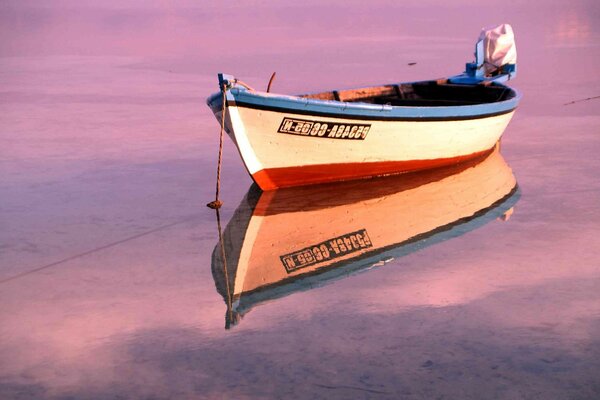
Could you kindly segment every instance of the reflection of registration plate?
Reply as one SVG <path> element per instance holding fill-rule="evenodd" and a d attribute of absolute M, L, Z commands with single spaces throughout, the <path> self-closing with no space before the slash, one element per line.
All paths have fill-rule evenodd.
<path fill-rule="evenodd" d="M 305 248 L 292 253 L 280 256 L 280 260 L 288 273 L 306 267 L 322 262 L 331 260 L 373 246 L 365 228 L 358 231 L 342 235 Z"/>
<path fill-rule="evenodd" d="M 278 131 L 280 133 L 307 136 L 341 139 L 358 140 L 364 140 L 371 127 L 371 124 L 343 124 L 321 121 L 308 120 L 288 118 L 283 118 Z"/>

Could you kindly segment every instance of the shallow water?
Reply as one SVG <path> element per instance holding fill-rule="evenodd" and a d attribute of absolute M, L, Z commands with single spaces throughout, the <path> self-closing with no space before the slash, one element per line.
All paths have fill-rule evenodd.
<path fill-rule="evenodd" d="M 600 77 L 597 73 L 600 7 L 595 1 L 519 3 L 472 8 L 471 2 L 382 2 L 365 6 L 359 2 L 247 3 L 223 2 L 199 6 L 184 1 L 148 3 L 135 1 L 108 3 L 58 1 L 49 7 L 33 2 L 4 2 L 0 7 L 0 273 L 0 397 L 25 399 L 188 398 L 548 398 L 600 398 L 600 197 L 600 98 Z M 203 205 L 213 199 L 219 127 L 203 100 L 217 89 L 216 72 L 230 72 L 256 87 L 265 86 L 272 71 L 278 71 L 273 91 L 293 93 L 440 77 L 459 72 L 472 57 L 472 47 L 481 26 L 510 21 L 516 33 L 520 72 L 513 85 L 525 94 L 522 103 L 504 135 L 497 169 L 469 168 L 491 177 L 507 176 L 505 183 L 477 191 L 484 199 L 468 201 L 475 186 L 491 181 L 447 170 L 443 178 L 421 175 L 412 182 L 385 180 L 386 192 L 358 185 L 307 193 L 285 192 L 264 208 L 230 140 L 224 144 L 221 220 L 230 251 L 237 252 L 231 232 L 242 229 L 254 213 L 269 217 L 275 233 L 261 233 L 265 257 L 295 254 L 306 247 L 354 232 L 356 223 L 390 243 L 376 257 L 335 264 L 340 272 L 273 287 L 254 297 L 229 298 L 218 273 L 218 233 L 215 213 Z M 519 188 L 517 192 L 501 192 L 515 178 Z M 230 317 L 236 299 L 244 318 Z M 402 242 L 416 233 L 422 241 Z M 293 207 L 311 208 L 306 216 Z M 226 320 L 238 321 L 225 330 Z"/>

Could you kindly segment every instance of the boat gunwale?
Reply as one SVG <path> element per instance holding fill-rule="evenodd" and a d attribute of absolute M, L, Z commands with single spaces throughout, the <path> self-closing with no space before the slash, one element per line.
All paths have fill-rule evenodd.
<path fill-rule="evenodd" d="M 357 101 L 320 100 L 308 97 L 277 94 L 248 90 L 236 87 L 227 91 L 227 106 L 304 115 L 310 115 L 334 118 L 392 121 L 453 121 L 486 118 L 509 113 L 515 110 L 522 96 L 518 90 L 502 84 L 494 84 L 493 86 L 509 90 L 508 99 L 492 102 L 484 102 L 477 104 L 441 106 L 409 106 L 373 104 Z M 207 104 L 212 108 L 221 107 L 221 92 L 216 92 L 207 99 Z M 427 83 L 432 81 L 421 81 L 416 83 Z"/>

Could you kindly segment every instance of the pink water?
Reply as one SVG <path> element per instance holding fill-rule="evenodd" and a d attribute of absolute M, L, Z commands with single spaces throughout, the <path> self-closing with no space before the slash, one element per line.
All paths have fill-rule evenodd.
<path fill-rule="evenodd" d="M 126 1 L 104 2 L 66 1 L 4 1 L 0 6 L 0 386 L 0 399 L 324 398 L 589 399 L 600 398 L 600 157 L 600 74 L 600 7 L 596 1 L 490 3 L 423 1 L 362 3 L 357 1 L 260 2 Z M 232 73 L 256 87 L 265 87 L 271 72 L 278 71 L 273 91 L 293 93 L 441 77 L 462 71 L 481 26 L 511 22 L 517 37 L 519 76 L 513 85 L 524 93 L 523 101 L 504 137 L 501 151 L 516 175 L 522 195 L 509 222 L 493 222 L 466 234 L 392 261 L 383 267 L 309 291 L 293 294 L 257 307 L 232 331 L 223 330 L 225 305 L 214 286 L 209 257 L 218 240 L 214 213 L 203 205 L 213 197 L 219 129 L 203 99 L 217 89 L 216 72 Z M 252 182 L 231 142 L 227 141 L 223 167 L 223 223 L 227 222 Z"/>

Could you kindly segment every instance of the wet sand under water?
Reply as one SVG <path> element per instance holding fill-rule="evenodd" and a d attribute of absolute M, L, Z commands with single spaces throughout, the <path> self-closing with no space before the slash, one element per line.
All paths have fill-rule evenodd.
<path fill-rule="evenodd" d="M 380 3 L 366 7 L 354 2 L 299 5 L 269 2 L 251 6 L 228 2 L 197 7 L 183 1 L 149 6 L 134 1 L 124 4 L 59 3 L 54 7 L 8 1 L 0 7 L 0 256 L 0 399 L 206 398 L 305 398 L 600 399 L 600 214 L 600 100 L 598 4 L 582 1 L 563 6 L 546 1 L 535 6 L 481 7 L 482 19 L 465 21 L 472 4 L 440 5 L 434 2 Z M 514 84 L 525 96 L 502 141 L 502 155 L 518 181 L 520 196 L 508 221 L 493 220 L 461 235 L 386 260 L 385 265 L 308 290 L 296 291 L 253 307 L 235 327 L 225 331 L 226 304 L 214 281 L 210 261 L 218 239 L 215 213 L 204 205 L 213 198 L 219 127 L 203 100 L 217 89 L 216 72 L 229 72 L 260 88 L 275 69 L 274 91 L 293 93 L 440 77 L 463 70 L 481 26 L 510 21 L 517 35 L 519 75 Z M 232 143 L 227 138 L 223 163 L 221 223 L 227 225 L 252 184 Z"/>

